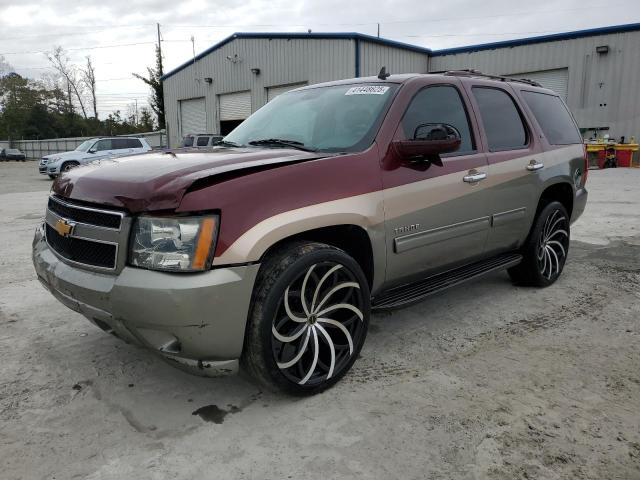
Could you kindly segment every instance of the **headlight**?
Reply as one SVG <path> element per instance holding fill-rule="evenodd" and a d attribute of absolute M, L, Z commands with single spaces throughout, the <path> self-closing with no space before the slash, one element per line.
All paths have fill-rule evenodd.
<path fill-rule="evenodd" d="M 142 216 L 137 218 L 132 231 L 130 255 L 129 261 L 133 265 L 138 267 L 156 270 L 189 272 L 206 270 L 210 268 L 213 257 L 219 222 L 219 217 L 215 215 L 192 217 L 154 217 Z"/>
<path fill-rule="evenodd" d="M 61 157 L 51 157 L 49 158 L 48 158 L 47 162 L 48 164 L 53 163 L 58 161 Z"/>

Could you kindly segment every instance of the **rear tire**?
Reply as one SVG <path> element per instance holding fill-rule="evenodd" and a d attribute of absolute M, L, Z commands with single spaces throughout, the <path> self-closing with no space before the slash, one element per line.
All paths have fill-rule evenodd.
<path fill-rule="evenodd" d="M 296 242 L 284 245 L 272 253 L 262 265 L 254 289 L 241 364 L 251 375 L 269 388 L 275 388 L 294 395 L 312 395 L 331 387 L 346 374 L 358 356 L 366 337 L 370 313 L 370 295 L 368 283 L 358 263 L 343 251 L 328 245 L 319 243 Z"/>
<path fill-rule="evenodd" d="M 48 174 L 50 175 L 48 175 L 50 179 L 54 180 L 56 177 L 56 175 Z"/>
<path fill-rule="evenodd" d="M 562 272 L 569 251 L 570 233 L 570 218 L 565 208 L 560 202 L 552 201 L 544 206 L 537 216 L 532 229 L 522 249 L 523 261 L 516 266 L 507 270 L 514 283 L 529 286 L 545 287 L 554 283 Z"/>

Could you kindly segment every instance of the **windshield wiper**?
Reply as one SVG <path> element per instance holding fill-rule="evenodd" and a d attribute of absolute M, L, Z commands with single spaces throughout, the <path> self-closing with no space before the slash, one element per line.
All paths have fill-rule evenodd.
<path fill-rule="evenodd" d="M 309 148 L 305 147 L 304 143 L 293 140 L 279 139 L 275 138 L 266 139 L 254 140 L 248 142 L 248 144 L 256 146 L 261 145 L 265 146 L 269 145 L 282 146 L 296 149 L 309 152 L 315 152 L 316 150 Z"/>
<path fill-rule="evenodd" d="M 222 140 L 218 142 L 213 146 L 219 146 L 219 145 L 231 147 L 238 147 L 242 146 L 238 144 L 237 143 L 224 140 Z"/>

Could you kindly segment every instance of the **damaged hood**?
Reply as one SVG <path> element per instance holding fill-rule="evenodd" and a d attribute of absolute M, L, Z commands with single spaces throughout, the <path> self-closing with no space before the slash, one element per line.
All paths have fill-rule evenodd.
<path fill-rule="evenodd" d="M 194 151 L 157 152 L 105 160 L 100 160 L 74 169 L 60 176 L 54 183 L 52 189 L 57 195 L 70 199 L 127 209 L 131 212 L 172 209 L 177 208 L 188 188 L 197 180 L 212 179 L 217 175 L 240 170 L 262 168 L 318 159 L 329 155 L 282 148 L 217 148 L 206 152 Z"/>

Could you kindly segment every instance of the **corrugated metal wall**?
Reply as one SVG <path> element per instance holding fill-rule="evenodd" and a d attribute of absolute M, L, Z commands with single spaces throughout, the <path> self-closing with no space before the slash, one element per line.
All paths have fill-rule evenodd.
<path fill-rule="evenodd" d="M 638 90 L 640 83 L 640 31 L 605 35 L 488 50 L 431 57 L 429 61 L 429 71 L 435 71 L 472 68 L 486 73 L 507 75 L 512 73 L 561 68 L 569 68 L 568 89 L 568 104 L 581 128 L 608 127 L 611 137 L 640 135 L 640 97 Z M 597 54 L 595 48 L 601 45 L 609 45 L 609 53 L 605 55 Z"/>
<path fill-rule="evenodd" d="M 219 115 L 218 98 L 219 94 L 251 90 L 253 112 L 265 104 L 267 100 L 267 87 L 306 82 L 310 84 L 355 76 L 355 48 L 353 40 L 333 39 L 253 39 L 237 38 L 188 67 L 178 72 L 164 81 L 166 117 L 171 147 L 180 144 L 178 125 L 178 100 L 206 96 L 207 114 L 207 131 L 216 133 L 219 127 Z M 211 77 L 213 81 L 210 85 L 204 82 L 204 77 Z M 251 72 L 251 68 L 260 68 L 260 75 Z"/>
<path fill-rule="evenodd" d="M 369 42 L 360 41 L 360 76 L 367 76 L 377 75 L 383 66 L 387 66 L 387 72 L 392 74 L 403 73 L 426 73 L 428 70 L 428 59 L 427 54 L 423 53 L 410 51 Z"/>

